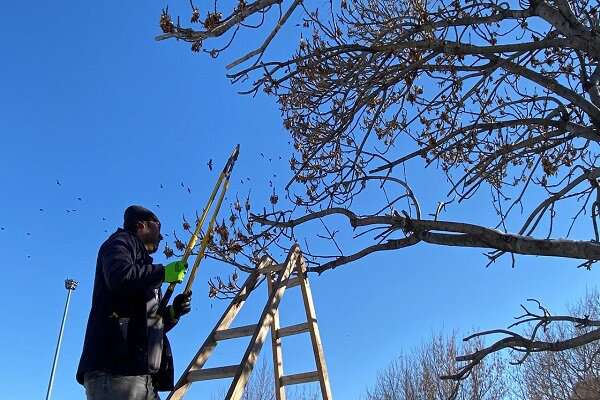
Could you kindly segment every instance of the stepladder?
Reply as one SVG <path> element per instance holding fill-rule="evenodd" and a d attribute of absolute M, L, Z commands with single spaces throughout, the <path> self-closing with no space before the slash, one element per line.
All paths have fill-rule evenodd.
<path fill-rule="evenodd" d="M 222 315 L 176 383 L 174 390 L 168 395 L 167 400 L 176 400 L 183 399 L 190 386 L 196 382 L 216 379 L 233 378 L 225 396 L 224 400 L 236 400 L 241 399 L 268 333 L 270 333 L 272 351 L 274 382 L 273 386 L 276 400 L 286 400 L 286 386 L 312 382 L 318 382 L 322 400 L 333 400 L 311 289 L 306 272 L 306 262 L 298 245 L 294 245 L 289 252 L 285 261 L 279 264 L 269 257 L 263 257 L 254 272 L 250 274 Z M 309 333 L 316 369 L 307 372 L 285 375 L 282 350 L 284 337 Z M 203 368 L 220 341 L 248 336 L 251 338 L 239 364 L 212 368 Z M 262 278 L 266 281 L 268 292 L 267 301 L 256 324 L 231 327 L 246 301 Z M 286 289 L 300 287 L 307 321 L 293 325 L 281 327 L 279 317 L 279 306 Z"/>

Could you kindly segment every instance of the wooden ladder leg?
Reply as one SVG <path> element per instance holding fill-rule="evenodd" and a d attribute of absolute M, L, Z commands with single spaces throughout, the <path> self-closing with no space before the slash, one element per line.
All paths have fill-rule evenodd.
<path fill-rule="evenodd" d="M 201 369 L 214 350 L 217 345 L 217 342 L 214 337 L 216 332 L 220 330 L 227 329 L 231 324 L 241 309 L 252 290 L 258 278 L 258 274 L 251 274 L 242 286 L 240 291 L 232 301 L 212 331 L 202 345 L 197 353 L 183 373 L 176 384 L 174 389 L 167 398 L 167 400 L 181 400 L 191 385 L 187 378 L 190 371 Z"/>
<path fill-rule="evenodd" d="M 324 353 L 320 336 L 312 294 L 306 274 L 307 267 L 304 258 L 301 256 L 299 261 L 298 272 L 306 314 L 315 360 L 323 400 L 333 400 L 332 396 L 326 364 Z"/>
<path fill-rule="evenodd" d="M 271 324 L 271 335 L 272 353 L 273 361 L 274 383 L 275 394 L 276 400 L 286 400 L 285 388 L 281 384 L 281 378 L 284 374 L 283 370 L 282 351 L 282 340 L 279 336 L 280 323 L 279 322 L 279 312 L 277 309 L 274 314 L 272 323 Z M 268 291 L 270 296 L 274 291 L 274 278 L 270 272 L 267 276 Z"/>
<path fill-rule="evenodd" d="M 271 294 L 263 310 L 256 330 L 248 346 L 240 364 L 240 368 L 238 372 L 235 376 L 225 398 L 227 400 L 238 400 L 242 397 L 243 392 L 261 349 L 276 312 L 281 299 L 285 291 L 287 281 L 292 271 L 296 266 L 300 256 L 299 246 L 295 245 L 290 252 L 286 261 L 285 267 L 280 273 L 279 277 L 275 286 L 276 290 Z"/>

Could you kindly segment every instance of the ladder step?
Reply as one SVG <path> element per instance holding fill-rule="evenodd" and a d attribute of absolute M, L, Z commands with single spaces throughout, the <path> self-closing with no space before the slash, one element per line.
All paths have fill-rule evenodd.
<path fill-rule="evenodd" d="M 294 277 L 290 277 L 287 284 L 287 288 L 291 288 L 299 285 L 300 283 L 300 278 L 296 276 Z"/>
<path fill-rule="evenodd" d="M 284 386 L 297 384 L 318 381 L 319 379 L 319 375 L 317 371 L 309 372 L 289 375 L 281 377 L 281 385 Z"/>
<path fill-rule="evenodd" d="M 187 375 L 187 383 L 208 380 L 212 380 L 225 378 L 234 377 L 241 367 L 238 365 L 232 365 L 230 366 L 221 367 L 213 368 L 209 368 L 190 371 Z"/>
<path fill-rule="evenodd" d="M 306 321 L 305 323 L 302 323 L 294 325 L 281 328 L 277 330 L 277 337 L 280 338 L 284 337 L 298 334 L 306 332 L 310 331 L 309 330 L 309 325 Z"/>
<path fill-rule="evenodd" d="M 252 336 L 256 329 L 257 329 L 258 325 L 254 324 L 253 325 L 249 325 L 232 328 L 229 329 L 219 330 L 214 333 L 214 337 L 215 341 L 219 341 L 241 337 Z"/>

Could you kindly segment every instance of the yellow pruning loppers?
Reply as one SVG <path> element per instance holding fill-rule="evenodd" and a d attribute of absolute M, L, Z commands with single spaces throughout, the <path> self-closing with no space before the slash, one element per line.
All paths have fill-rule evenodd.
<path fill-rule="evenodd" d="M 216 205 L 214 209 L 206 232 L 203 237 L 198 254 L 194 262 L 183 293 L 189 293 L 196 275 L 199 265 L 205 254 L 210 238 L 212 231 L 226 192 L 229 186 L 229 181 L 233 167 L 239 154 L 239 143 L 233 151 L 222 171 L 215 185 L 201 216 L 198 220 L 194 231 L 185 249 L 182 261 L 187 262 L 199 237 L 200 231 L 212 206 L 220 187 L 221 189 Z M 168 287 L 163 297 L 159 309 L 165 309 L 174 290 L 176 283 L 171 283 Z"/>

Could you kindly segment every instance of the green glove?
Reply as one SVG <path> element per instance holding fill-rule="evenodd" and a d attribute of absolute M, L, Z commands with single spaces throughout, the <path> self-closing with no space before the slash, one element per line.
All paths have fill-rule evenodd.
<path fill-rule="evenodd" d="M 185 274 L 187 270 L 187 263 L 180 261 L 175 261 L 168 264 L 164 267 L 164 271 L 165 275 L 164 281 L 170 283 L 180 283 L 183 281 Z"/>

